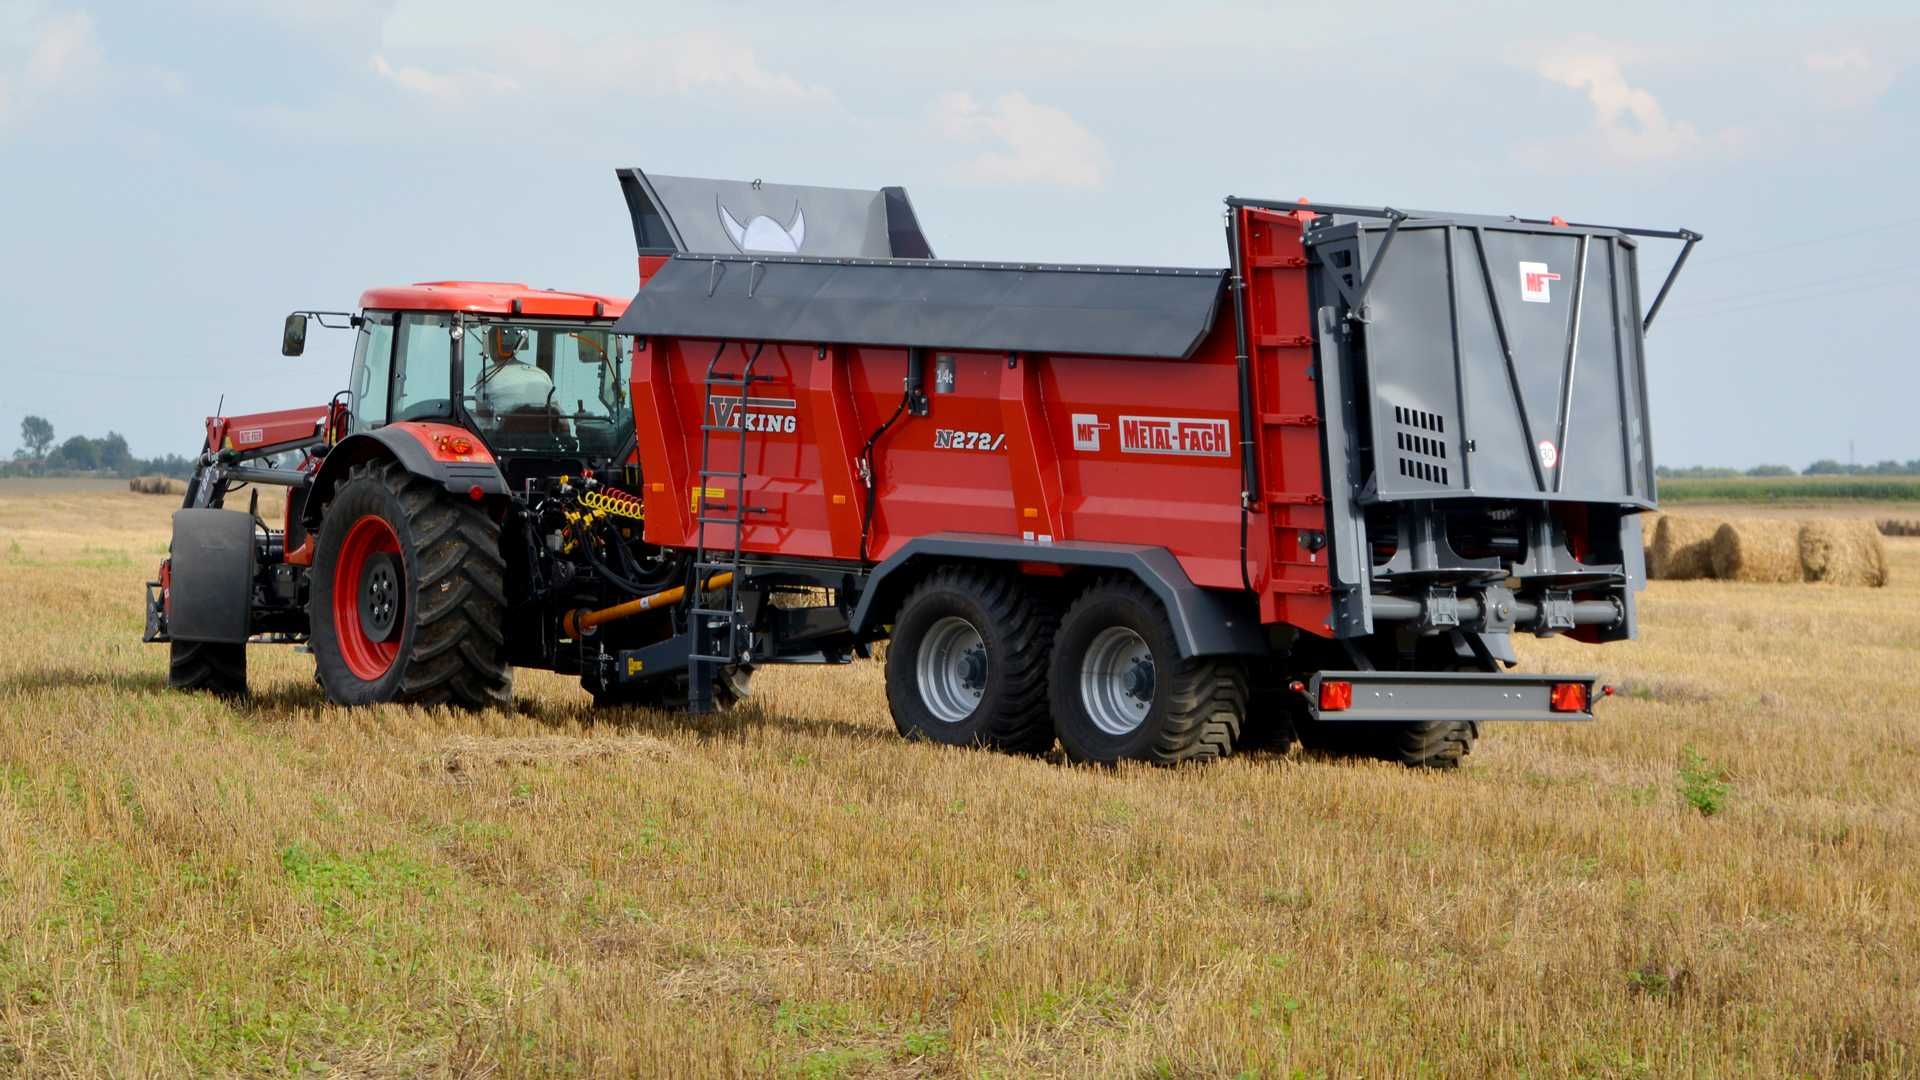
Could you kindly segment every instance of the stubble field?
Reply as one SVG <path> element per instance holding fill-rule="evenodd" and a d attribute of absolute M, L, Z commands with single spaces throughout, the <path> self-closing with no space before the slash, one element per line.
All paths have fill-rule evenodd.
<path fill-rule="evenodd" d="M 1100 770 L 902 743 L 891 730 L 877 666 L 763 671 L 751 705 L 717 719 L 638 711 L 593 715 L 577 685 L 522 671 L 514 711 L 477 714 L 325 706 L 306 657 L 280 647 L 253 651 L 252 702 L 236 706 L 166 691 L 164 647 L 139 645 L 140 586 L 164 552 L 171 500 L 70 485 L 0 484 L 0 1075 L 958 1075 L 1894 1076 L 1920 1071 L 1920 538 L 1889 540 L 1894 584 L 1883 590 L 1661 581 L 1643 595 L 1643 640 L 1619 647 L 1522 641 L 1526 667 L 1597 670 L 1622 688 L 1595 724 L 1494 728 L 1457 774 L 1302 756 L 1254 754 L 1206 768 Z"/>

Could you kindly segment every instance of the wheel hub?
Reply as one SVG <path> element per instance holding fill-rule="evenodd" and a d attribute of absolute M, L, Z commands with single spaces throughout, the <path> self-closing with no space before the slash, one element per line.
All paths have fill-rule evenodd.
<path fill-rule="evenodd" d="M 1088 646 L 1081 665 L 1080 687 L 1082 703 L 1090 720 L 1099 731 L 1110 736 L 1125 736 L 1139 728 L 1151 712 L 1157 689 L 1157 679 L 1151 649 L 1140 635 L 1127 626 L 1110 626 L 1095 636 Z"/>
<path fill-rule="evenodd" d="M 982 636 L 970 622 L 958 616 L 946 616 L 935 622 L 928 630 L 921 644 L 916 664 L 916 675 L 923 702 L 936 720 L 949 724 L 962 722 L 971 717 L 983 699 L 989 672 L 989 660 Z"/>
<path fill-rule="evenodd" d="M 362 629 L 370 640 L 380 642 L 388 640 L 396 628 L 400 602 L 399 573 L 390 554 L 379 552 L 369 556 L 362 577 L 359 599 L 359 613 Z"/>
<path fill-rule="evenodd" d="M 1126 694 L 1136 701 L 1150 703 L 1155 689 L 1155 674 L 1150 658 L 1141 659 L 1137 658 L 1127 670 L 1122 682 Z"/>
<path fill-rule="evenodd" d="M 975 646 L 962 653 L 959 659 L 959 680 L 962 687 L 977 694 L 984 691 L 987 667 L 987 656 L 983 646 Z"/>
<path fill-rule="evenodd" d="M 352 677 L 369 682 L 384 678 L 392 669 L 398 655 L 410 605 L 405 566 L 398 536 L 392 525 L 378 513 L 364 513 L 348 527 L 333 554 L 329 602 L 334 639 L 340 659 Z"/>

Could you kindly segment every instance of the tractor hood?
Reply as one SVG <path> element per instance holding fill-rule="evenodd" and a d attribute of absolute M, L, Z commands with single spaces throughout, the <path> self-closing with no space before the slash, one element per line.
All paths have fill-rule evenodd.
<path fill-rule="evenodd" d="M 617 172 L 631 214 L 637 247 L 642 256 L 674 253 L 795 255 L 841 258 L 931 258 L 933 254 L 922 232 L 905 190 L 896 186 L 874 190 L 792 185 L 648 174 L 636 167 Z"/>

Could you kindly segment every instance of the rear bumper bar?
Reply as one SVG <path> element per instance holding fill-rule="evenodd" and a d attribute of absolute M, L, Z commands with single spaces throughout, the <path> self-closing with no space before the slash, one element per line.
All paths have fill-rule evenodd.
<path fill-rule="evenodd" d="M 1316 674 L 1306 686 L 1307 705 L 1313 720 L 1331 722 L 1536 721 L 1574 721 L 1594 719 L 1592 706 L 1598 692 L 1596 675 L 1532 674 L 1503 674 L 1476 672 L 1327 671 Z M 1584 685 L 1586 707 L 1576 711 L 1556 711 L 1551 707 L 1552 687 L 1563 682 Z M 1353 688 L 1350 708 L 1323 711 L 1320 707 L 1322 684 L 1331 681 L 1348 682 Z"/>

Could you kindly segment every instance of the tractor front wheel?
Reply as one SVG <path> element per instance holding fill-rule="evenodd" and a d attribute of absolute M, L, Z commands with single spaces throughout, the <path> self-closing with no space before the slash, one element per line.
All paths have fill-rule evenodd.
<path fill-rule="evenodd" d="M 320 681 L 329 699 L 344 706 L 392 702 L 476 708 L 509 703 L 512 677 L 504 651 L 504 564 L 499 545 L 499 527 L 479 506 L 451 498 L 439 485 L 411 474 L 395 462 L 358 465 L 327 506 L 318 539 L 310 597 L 311 640 Z"/>
<path fill-rule="evenodd" d="M 169 687 L 176 690 L 209 692 L 218 697 L 233 699 L 243 698 L 247 694 L 246 671 L 246 643 L 174 641 L 170 643 Z"/>

